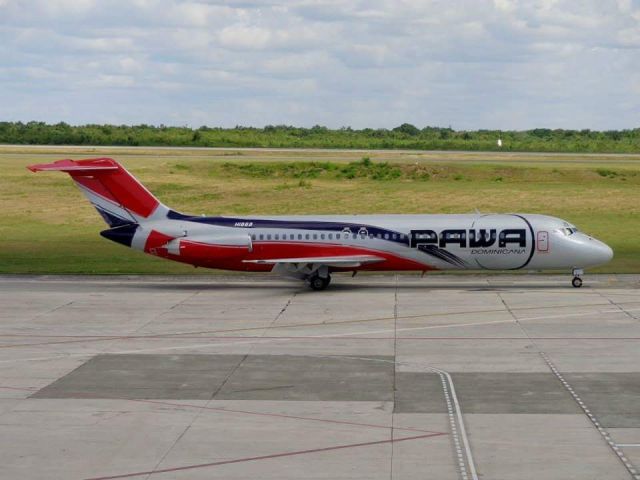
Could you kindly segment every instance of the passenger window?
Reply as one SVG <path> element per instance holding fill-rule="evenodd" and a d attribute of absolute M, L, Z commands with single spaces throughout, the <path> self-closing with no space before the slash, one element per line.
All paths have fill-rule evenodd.
<path fill-rule="evenodd" d="M 325 235 L 323 232 L 320 236 L 320 237 L 323 241 L 325 239 Z"/>
<path fill-rule="evenodd" d="M 437 236 L 435 232 L 423 232 L 419 233 L 415 233 L 415 239 L 418 240 L 429 241 L 433 242 L 437 241 Z"/>
<path fill-rule="evenodd" d="M 313 239 L 316 240 L 317 238 L 317 234 L 313 234 Z"/>
<path fill-rule="evenodd" d="M 398 236 L 395 232 L 393 235 L 392 233 L 392 236 L 393 240 L 397 240 Z"/>
<path fill-rule="evenodd" d="M 303 237 L 302 234 L 298 234 L 298 240 L 302 240 Z"/>
<path fill-rule="evenodd" d="M 389 239 L 389 234 L 387 233 L 384 234 L 384 239 Z"/>
<path fill-rule="evenodd" d="M 271 234 L 267 234 L 267 240 L 271 240 Z"/>
<path fill-rule="evenodd" d="M 339 233 L 336 234 L 336 239 L 339 240 L 341 239 L 341 234 Z"/>
<path fill-rule="evenodd" d="M 260 234 L 259 237 L 260 240 L 263 240 L 264 239 L 264 235 L 262 234 Z"/>
<path fill-rule="evenodd" d="M 274 238 L 275 240 L 279 240 L 279 234 L 275 234 Z"/>
<path fill-rule="evenodd" d="M 328 235 L 328 239 L 331 240 L 333 239 L 333 234 L 329 233 Z"/>
<path fill-rule="evenodd" d="M 305 239 L 308 240 L 310 239 L 310 234 L 305 234 Z"/>

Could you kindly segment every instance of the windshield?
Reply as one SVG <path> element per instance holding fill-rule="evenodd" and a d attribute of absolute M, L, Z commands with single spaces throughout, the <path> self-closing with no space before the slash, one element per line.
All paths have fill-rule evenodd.
<path fill-rule="evenodd" d="M 566 236 L 568 236 L 572 235 L 577 232 L 578 232 L 578 229 L 574 227 L 568 228 L 570 227 L 565 227 L 567 228 L 563 228 L 557 229 L 557 233 L 558 232 Z"/>

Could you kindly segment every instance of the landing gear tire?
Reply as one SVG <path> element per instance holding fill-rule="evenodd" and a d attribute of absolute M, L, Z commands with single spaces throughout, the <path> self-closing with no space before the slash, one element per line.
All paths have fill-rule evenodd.
<path fill-rule="evenodd" d="M 572 282 L 572 286 L 575 288 L 579 288 L 581 287 L 583 283 L 581 277 L 585 271 L 581 268 L 574 268 L 572 271 L 573 277 Z"/>
<path fill-rule="evenodd" d="M 328 276 L 324 278 L 317 275 L 314 275 L 307 280 L 311 289 L 317 291 L 321 291 L 326 289 L 330 283 L 332 277 Z"/>

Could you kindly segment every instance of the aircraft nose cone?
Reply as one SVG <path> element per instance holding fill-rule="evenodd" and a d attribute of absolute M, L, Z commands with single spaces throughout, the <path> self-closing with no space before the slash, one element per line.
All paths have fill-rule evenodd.
<path fill-rule="evenodd" d="M 605 243 L 595 239 L 591 239 L 591 244 L 590 248 L 591 252 L 591 256 L 595 265 L 600 265 L 605 264 L 611 261 L 614 255 L 613 250 Z"/>
<path fill-rule="evenodd" d="M 613 259 L 614 253 L 612 249 L 609 246 L 602 242 L 598 242 L 601 244 L 599 248 L 600 250 L 600 254 L 602 263 L 607 263 L 611 261 Z"/>

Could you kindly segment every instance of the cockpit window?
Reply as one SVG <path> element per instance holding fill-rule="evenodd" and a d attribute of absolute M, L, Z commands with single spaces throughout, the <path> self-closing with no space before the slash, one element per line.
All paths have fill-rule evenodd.
<path fill-rule="evenodd" d="M 578 232 L 578 229 L 574 227 L 570 228 L 561 228 L 557 230 L 560 233 L 566 236 L 568 236 L 572 235 L 577 232 Z"/>

